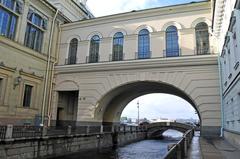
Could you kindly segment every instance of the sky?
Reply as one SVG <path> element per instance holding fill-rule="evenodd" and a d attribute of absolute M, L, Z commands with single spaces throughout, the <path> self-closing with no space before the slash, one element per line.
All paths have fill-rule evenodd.
<path fill-rule="evenodd" d="M 172 119 L 179 118 L 185 118 L 185 119 L 189 118 L 198 119 L 198 117 L 195 113 L 194 108 L 186 101 L 181 98 L 172 95 L 162 94 L 149 94 L 151 95 L 146 95 L 138 98 L 129 103 L 126 107 L 122 113 L 122 116 L 125 116 L 137 119 L 137 100 L 140 104 L 140 119 L 145 117 L 149 119 L 158 118 L 162 117 L 163 118 L 168 118 Z M 135 10 L 140 10 L 149 8 L 160 7 L 170 5 L 180 4 L 185 3 L 189 3 L 193 1 L 197 2 L 203 0 L 88 0 L 86 4 L 95 17 L 105 16 L 108 15 L 120 13 L 127 12 Z"/>
<path fill-rule="evenodd" d="M 121 116 L 130 118 L 137 119 L 137 103 L 139 100 L 139 109 L 140 119 L 144 118 L 151 119 L 165 118 L 172 119 L 188 119 L 192 118 L 194 119 L 198 119 L 198 115 L 194 112 L 196 112 L 192 105 L 188 103 L 188 102 L 181 98 L 173 95 L 167 94 L 155 93 L 157 94 L 150 94 L 139 97 L 135 99 L 128 104 L 123 111 Z"/>
<path fill-rule="evenodd" d="M 185 3 L 189 3 L 193 1 L 204 1 L 202 0 L 88 0 L 87 3 L 87 5 L 92 13 L 96 17 L 114 14 L 132 11 L 133 10 L 138 10 L 150 8 L 165 6 L 170 5 L 180 4 Z"/>

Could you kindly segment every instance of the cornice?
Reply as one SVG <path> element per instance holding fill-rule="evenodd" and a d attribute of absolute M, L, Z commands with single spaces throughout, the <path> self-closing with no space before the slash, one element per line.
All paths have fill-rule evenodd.
<path fill-rule="evenodd" d="M 25 76 L 29 77 L 34 79 L 41 80 L 44 78 L 42 77 L 37 75 L 33 72 L 31 73 L 21 70 L 19 70 L 19 74 Z"/>
<path fill-rule="evenodd" d="M 0 69 L 3 69 L 10 72 L 15 72 L 16 71 L 16 67 L 14 68 L 6 66 L 5 65 L 3 62 L 0 62 Z"/>
<path fill-rule="evenodd" d="M 213 65 L 217 65 L 218 63 L 217 59 L 217 55 L 201 55 L 197 56 L 190 56 L 182 57 L 170 58 L 166 58 L 150 59 L 140 60 L 124 61 L 112 62 L 84 64 L 68 65 L 56 66 L 56 73 L 59 74 L 79 73 L 88 72 L 94 72 L 109 71 L 126 70 L 143 69 L 162 68 L 179 67 L 192 66 Z"/>
<path fill-rule="evenodd" d="M 22 53 L 27 54 L 38 59 L 45 61 L 47 61 L 47 55 L 43 53 L 38 52 L 27 47 L 14 41 L 8 39 L 8 38 L 1 36 L 0 37 L 0 41 L 1 43 L 13 48 L 18 50 Z M 51 59 L 51 62 L 53 62 L 54 58 L 53 56 Z"/>
<path fill-rule="evenodd" d="M 124 13 L 112 15 L 84 20 L 66 24 L 62 25 L 62 29 L 65 30 L 77 28 L 85 27 L 108 23 L 118 22 L 143 18 L 153 17 L 160 16 L 175 14 L 185 13 L 206 10 L 210 10 L 211 6 L 209 1 L 203 1 L 205 2 L 200 2 L 184 4 L 180 5 L 169 6 L 156 8 L 148 9 L 137 11 L 135 11 Z"/>

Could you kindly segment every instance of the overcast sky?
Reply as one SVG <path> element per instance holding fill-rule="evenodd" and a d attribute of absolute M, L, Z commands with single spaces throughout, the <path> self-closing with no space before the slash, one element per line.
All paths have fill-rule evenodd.
<path fill-rule="evenodd" d="M 197 113 L 196 115 L 195 113 L 195 109 L 188 102 L 181 98 L 173 95 L 166 94 L 162 94 L 158 93 L 159 94 L 151 94 L 145 95 L 135 99 L 127 105 L 123 112 L 121 116 L 137 119 L 137 103 L 139 100 L 139 106 L 140 118 L 144 118 L 145 117 L 149 119 L 164 118 L 174 119 L 178 118 L 191 119 L 189 118 L 198 119 Z"/>
<path fill-rule="evenodd" d="M 134 10 L 139 10 L 149 8 L 159 7 L 164 6 L 177 4 L 188 3 L 194 1 L 202 1 L 200 0 L 88 0 L 87 3 L 87 5 L 92 13 L 97 17 L 102 16 L 114 14 L 119 13 L 128 12 Z"/>
<path fill-rule="evenodd" d="M 149 119 L 164 117 L 165 118 L 175 119 L 176 118 L 191 118 L 198 119 L 198 117 L 195 113 L 194 109 L 189 103 L 182 99 L 178 97 L 170 95 L 164 94 L 149 94 L 151 95 L 146 95 L 138 98 L 129 103 L 127 107 L 123 110 L 122 116 L 125 116 L 137 119 L 137 100 L 140 104 L 140 119 L 145 117 Z M 88 0 L 87 5 L 91 11 L 96 17 L 114 14 L 132 11 L 133 10 L 138 10 L 163 6 L 187 3 L 194 1 L 202 1 L 200 0 Z"/>

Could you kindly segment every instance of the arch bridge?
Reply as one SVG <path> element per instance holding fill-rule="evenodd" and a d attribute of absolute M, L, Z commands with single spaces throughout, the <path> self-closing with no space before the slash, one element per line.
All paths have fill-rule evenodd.
<path fill-rule="evenodd" d="M 170 129 L 176 130 L 183 133 L 183 134 L 187 132 L 189 130 L 193 129 L 193 126 L 187 124 L 175 122 L 155 122 L 157 123 L 152 123 L 148 125 L 147 126 L 147 137 L 150 138 L 161 138 L 163 133 L 167 130 Z"/>

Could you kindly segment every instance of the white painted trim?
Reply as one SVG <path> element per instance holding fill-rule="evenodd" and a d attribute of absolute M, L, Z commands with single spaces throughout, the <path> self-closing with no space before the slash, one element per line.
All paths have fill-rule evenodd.
<path fill-rule="evenodd" d="M 113 29 L 109 35 L 109 37 L 113 38 L 114 35 L 119 32 L 123 33 L 124 36 L 128 35 L 126 30 L 121 28 L 115 28 L 114 31 Z"/>
<path fill-rule="evenodd" d="M 99 33 L 101 32 L 95 31 L 91 33 L 86 37 L 87 38 L 85 39 L 90 41 L 93 36 L 98 35 L 100 38 L 101 40 L 103 37 L 101 33 Z"/>
<path fill-rule="evenodd" d="M 165 23 L 162 28 L 161 31 L 166 31 L 166 29 L 170 26 L 174 26 L 179 30 L 185 28 L 182 24 L 179 23 L 174 21 L 170 21 L 170 22 Z"/>
<path fill-rule="evenodd" d="M 140 30 L 141 31 L 143 29 L 147 29 L 150 33 L 155 32 L 156 32 L 156 29 L 151 26 L 146 25 L 142 25 L 140 26 L 135 30 L 134 34 L 138 34 Z"/>
<path fill-rule="evenodd" d="M 202 23 L 200 22 L 205 22 L 208 26 L 209 28 L 212 24 L 212 22 L 208 19 L 204 17 L 199 17 L 201 18 L 198 18 L 192 22 L 191 27 L 191 28 L 195 28 L 197 24 Z"/>

